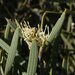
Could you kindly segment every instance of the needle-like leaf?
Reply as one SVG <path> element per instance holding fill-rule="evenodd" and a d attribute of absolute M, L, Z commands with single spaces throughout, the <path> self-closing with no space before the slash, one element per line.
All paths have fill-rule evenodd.
<path fill-rule="evenodd" d="M 57 21 L 50 34 L 48 40 L 50 43 L 55 39 L 60 31 L 61 28 L 65 18 L 66 10 L 62 13 L 61 17 L 57 20 Z"/>
<path fill-rule="evenodd" d="M 38 51 L 37 44 L 35 40 L 33 40 L 32 45 L 30 51 L 29 59 L 28 63 L 27 74 L 25 75 L 35 75 L 37 67 L 38 55 Z"/>
<path fill-rule="evenodd" d="M 7 39 L 8 39 L 10 30 L 10 28 L 9 21 L 6 26 L 5 33 L 4 34 L 4 38 Z"/>
<path fill-rule="evenodd" d="M 19 35 L 19 29 L 18 27 L 15 31 L 11 44 L 11 46 L 10 46 L 8 51 L 8 55 L 5 68 L 5 75 L 7 75 L 7 74 L 11 68 L 13 62 L 15 57 L 17 48 Z"/>

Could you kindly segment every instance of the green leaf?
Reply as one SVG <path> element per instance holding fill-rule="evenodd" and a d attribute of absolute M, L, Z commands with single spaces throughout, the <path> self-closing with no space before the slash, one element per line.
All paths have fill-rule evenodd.
<path fill-rule="evenodd" d="M 22 75 L 26 75 L 26 72 L 23 72 Z"/>
<path fill-rule="evenodd" d="M 48 39 L 48 40 L 50 43 L 58 36 L 58 32 L 59 33 L 63 23 L 65 18 L 66 10 L 62 13 L 61 17 L 60 17 L 57 21 L 54 27 L 53 27 Z"/>
<path fill-rule="evenodd" d="M 7 20 L 7 24 L 8 22 L 10 26 L 13 31 L 16 31 L 14 30 L 18 27 L 17 26 L 15 22 L 8 19 L 5 20 Z"/>
<path fill-rule="evenodd" d="M 35 75 L 37 67 L 38 57 L 38 51 L 37 44 L 35 40 L 33 40 L 32 43 L 32 45 L 30 49 L 29 59 L 28 63 L 27 74 L 25 75 Z"/>
<path fill-rule="evenodd" d="M 68 75 L 69 67 L 69 55 L 67 56 L 64 58 L 63 59 L 62 66 L 66 71 Z"/>
<path fill-rule="evenodd" d="M 0 40 L 0 47 L 4 49 L 7 53 L 8 55 L 9 49 L 10 46 L 1 39 Z M 18 53 L 18 50 L 15 51 L 17 51 L 16 55 L 18 56 L 19 55 L 19 59 L 22 60 L 24 60 Z M 18 62 L 17 60 L 16 62 Z"/>
<path fill-rule="evenodd" d="M 69 32 L 71 28 L 72 20 L 72 16 L 71 14 L 68 18 L 67 28 L 67 32 Z"/>
<path fill-rule="evenodd" d="M 17 20 L 15 18 L 15 22 L 8 19 L 6 19 L 8 24 L 9 24 L 9 28 L 10 27 L 12 31 L 16 31 L 14 30 L 18 27 L 20 27 L 20 26 Z M 22 37 L 22 33 L 20 31 L 19 36 Z"/>
<path fill-rule="evenodd" d="M 0 47 L 2 47 L 8 54 L 9 45 L 2 40 L 1 38 L 0 41 Z"/>
<path fill-rule="evenodd" d="M 4 34 L 4 38 L 7 39 L 8 39 L 10 30 L 10 28 L 9 21 L 6 26 L 5 33 Z"/>
<path fill-rule="evenodd" d="M 70 42 L 66 39 L 64 35 L 61 33 L 61 37 L 64 42 L 68 47 L 68 49 L 74 49 Z"/>
<path fill-rule="evenodd" d="M 13 62 L 15 57 L 17 48 L 19 36 L 19 29 L 18 27 L 15 31 L 14 35 L 13 36 L 12 43 L 11 41 L 11 46 L 10 46 L 8 51 L 8 55 L 5 68 L 5 75 L 7 75 L 7 74 L 11 68 Z"/>
<path fill-rule="evenodd" d="M 67 73 L 69 73 L 69 72 L 74 70 L 74 65 L 72 65 L 75 61 L 72 61 L 75 60 L 75 55 L 74 54 L 71 54 L 70 56 L 68 55 L 68 56 L 66 56 L 65 58 L 63 58 L 63 63 L 62 63 L 62 66 L 64 69 L 66 69 Z M 67 49 L 69 51 L 69 48 L 70 50 L 74 50 L 74 47 L 71 45 L 71 43 L 65 38 L 63 34 L 61 34 L 61 37 L 64 42 L 68 46 L 68 49 Z M 71 62 L 69 61 L 71 59 Z M 70 52 L 68 54 L 70 54 Z M 71 58 L 73 58 L 73 60 Z M 72 63 L 71 63 L 72 62 Z M 70 68 L 71 67 L 71 68 Z"/>

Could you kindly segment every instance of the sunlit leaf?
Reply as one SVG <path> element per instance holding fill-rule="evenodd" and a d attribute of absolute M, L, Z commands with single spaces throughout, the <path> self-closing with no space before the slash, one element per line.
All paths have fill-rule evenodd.
<path fill-rule="evenodd" d="M 14 60 L 16 53 L 18 43 L 19 35 L 19 29 L 18 27 L 15 31 L 11 44 L 11 46 L 9 48 L 8 55 L 5 68 L 5 75 L 7 75 L 7 74 L 11 68 L 12 64 L 14 61 Z"/>
<path fill-rule="evenodd" d="M 10 30 L 10 28 L 9 21 L 6 26 L 5 33 L 4 34 L 4 38 L 7 39 L 8 39 Z"/>
<path fill-rule="evenodd" d="M 37 67 L 38 55 L 38 51 L 37 44 L 35 40 L 33 40 L 32 45 L 30 51 L 28 64 L 27 73 L 26 75 L 35 75 Z"/>
<path fill-rule="evenodd" d="M 57 36 L 60 31 L 61 28 L 65 18 L 66 11 L 64 11 L 61 16 L 57 21 L 54 27 L 53 27 L 48 39 L 49 42 L 51 43 Z"/>
<path fill-rule="evenodd" d="M 0 47 L 2 47 L 8 54 L 9 45 L 2 40 L 1 38 L 0 41 Z"/>

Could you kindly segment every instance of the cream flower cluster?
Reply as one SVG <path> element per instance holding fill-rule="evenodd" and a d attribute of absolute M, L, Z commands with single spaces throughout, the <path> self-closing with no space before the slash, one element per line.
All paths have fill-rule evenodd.
<path fill-rule="evenodd" d="M 39 26 L 38 24 L 38 28 L 34 27 L 30 27 L 29 22 L 27 25 L 26 22 L 24 22 L 24 26 L 22 26 L 22 33 L 24 40 L 24 42 L 25 40 L 28 45 L 30 49 L 30 47 L 33 39 L 35 39 L 37 42 L 39 47 L 43 45 L 44 43 L 45 45 L 49 36 L 49 28 L 46 24 L 44 31 L 43 30 L 41 31 Z M 47 34 L 45 34 L 45 33 L 47 29 Z"/>

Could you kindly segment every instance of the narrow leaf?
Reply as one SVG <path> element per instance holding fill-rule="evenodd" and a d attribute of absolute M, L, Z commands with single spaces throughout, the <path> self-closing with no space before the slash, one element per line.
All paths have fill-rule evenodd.
<path fill-rule="evenodd" d="M 15 18 L 15 22 L 10 20 L 6 19 L 9 24 L 9 25 L 11 28 L 11 30 L 16 31 L 14 30 L 18 27 L 20 27 L 20 26 L 17 20 Z M 20 37 L 22 37 L 21 31 L 19 34 Z"/>
<path fill-rule="evenodd" d="M 9 45 L 2 40 L 1 38 L 0 41 L 0 47 L 2 47 L 8 54 Z"/>
<path fill-rule="evenodd" d="M 10 46 L 5 42 L 1 39 L 0 40 L 0 47 L 4 49 L 7 53 L 10 51 L 8 50 Z M 19 55 L 20 60 L 24 60 L 18 53 L 18 50 L 16 50 L 16 56 L 18 56 Z M 17 60 L 17 62 L 18 62 L 18 61 Z"/>
<path fill-rule="evenodd" d="M 69 32 L 71 28 L 72 20 L 72 16 L 71 14 L 68 18 L 67 28 L 67 32 Z"/>
<path fill-rule="evenodd" d="M 65 44 L 67 45 L 69 49 L 74 49 L 70 42 L 66 39 L 64 35 L 61 33 L 61 37 Z"/>
<path fill-rule="evenodd" d="M 6 19 L 7 20 L 7 24 L 8 22 L 12 30 L 14 30 L 18 27 L 17 26 L 14 21 L 13 21 Z"/>
<path fill-rule="evenodd" d="M 11 46 L 10 46 L 8 51 L 8 55 L 5 68 L 5 75 L 7 75 L 7 74 L 11 68 L 13 62 L 15 57 L 17 48 L 19 35 L 19 29 L 18 27 L 15 31 L 11 44 Z"/>
<path fill-rule="evenodd" d="M 8 39 L 10 30 L 10 28 L 9 21 L 6 26 L 5 33 L 4 34 L 4 38 L 7 39 Z"/>
<path fill-rule="evenodd" d="M 26 75 L 26 72 L 22 72 L 22 75 Z"/>
<path fill-rule="evenodd" d="M 38 51 L 37 44 L 35 40 L 33 40 L 32 45 L 30 51 L 29 59 L 28 63 L 27 74 L 25 75 L 35 75 L 37 67 L 38 57 Z"/>
<path fill-rule="evenodd" d="M 68 75 L 69 67 L 69 56 L 65 56 L 67 57 L 63 58 L 62 66 L 66 71 Z"/>
<path fill-rule="evenodd" d="M 60 31 L 61 28 L 65 18 L 66 10 L 62 13 L 62 15 L 61 16 L 56 23 L 54 27 L 53 27 L 48 39 L 49 42 L 51 43 L 57 36 Z"/>

